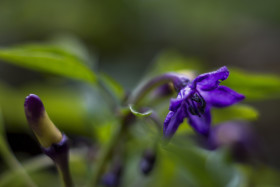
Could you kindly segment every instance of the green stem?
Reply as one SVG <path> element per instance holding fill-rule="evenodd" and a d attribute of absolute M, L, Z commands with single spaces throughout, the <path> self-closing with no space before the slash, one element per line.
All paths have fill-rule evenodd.
<path fill-rule="evenodd" d="M 44 169 L 53 165 L 53 161 L 44 155 L 41 155 L 24 162 L 22 165 L 22 166 L 27 173 L 31 173 L 36 172 L 40 170 Z M 0 186 L 7 186 L 9 185 L 11 181 L 16 180 L 16 178 L 20 176 L 20 174 L 19 170 L 14 171 L 16 172 L 7 171 L 3 174 L 1 175 L 0 180 Z M 79 149 L 75 150 L 72 150 L 70 154 L 71 155 L 71 159 L 70 162 L 80 161 L 80 160 L 84 159 L 85 153 L 86 155 L 85 151 L 82 150 L 84 149 Z"/>
<path fill-rule="evenodd" d="M 87 187 L 98 186 L 99 181 L 101 176 L 104 171 L 106 164 L 107 160 L 110 160 L 111 156 L 112 158 L 113 151 L 117 144 L 118 144 L 119 140 L 122 136 L 123 133 L 125 129 L 126 124 L 125 123 L 121 123 L 115 130 L 115 131 L 107 146 L 104 148 L 100 154 L 98 162 L 94 164 L 98 164 L 95 167 L 95 172 L 93 176 L 90 181 L 86 184 Z"/>
<path fill-rule="evenodd" d="M 31 187 L 35 187 L 37 186 L 32 180 L 28 174 L 27 174 L 25 170 L 15 157 L 11 151 L 6 140 L 3 136 L 0 135 L 0 153 L 3 159 L 7 164 L 13 173 L 18 173 L 24 181 L 27 186 Z"/>
<path fill-rule="evenodd" d="M 75 186 L 73 184 L 72 178 L 70 172 L 68 161 L 69 160 L 65 160 L 65 161 L 60 163 L 56 165 L 59 173 L 62 178 L 65 187 L 71 187 Z"/>

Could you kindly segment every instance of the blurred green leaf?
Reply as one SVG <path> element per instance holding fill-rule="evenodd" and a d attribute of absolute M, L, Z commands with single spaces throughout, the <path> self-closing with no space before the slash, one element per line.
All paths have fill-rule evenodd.
<path fill-rule="evenodd" d="M 229 160 L 230 160 L 229 156 L 230 156 L 227 149 L 218 149 L 220 150 L 212 151 L 207 153 L 206 168 L 206 170 L 212 178 L 217 179 L 219 179 L 216 181 L 219 181 L 219 186 L 234 187 L 238 187 L 241 185 L 242 181 L 242 177 L 241 173 L 237 169 Z"/>
<path fill-rule="evenodd" d="M 0 136 L 2 136 L 4 132 L 4 125 L 3 120 L 2 111 L 0 107 Z"/>
<path fill-rule="evenodd" d="M 166 149 L 167 152 L 174 162 L 177 162 L 176 165 L 184 169 L 189 174 L 189 179 L 193 182 L 194 186 L 205 187 L 210 187 L 214 186 L 218 187 L 227 186 L 230 182 L 236 178 L 237 171 L 233 164 L 228 162 L 227 158 L 227 154 L 224 154 L 224 152 L 216 151 L 218 152 L 211 152 L 196 148 L 192 145 L 187 143 L 181 138 L 179 139 L 175 139 L 175 141 L 167 146 Z"/>
<path fill-rule="evenodd" d="M 136 116 L 141 117 L 145 117 L 151 115 L 153 111 L 152 110 L 148 110 L 148 111 L 142 113 L 135 110 L 133 108 L 130 104 L 129 107 L 129 108 L 132 113 Z"/>
<path fill-rule="evenodd" d="M 273 75 L 269 74 L 260 74 L 248 72 L 242 70 L 234 69 L 230 69 L 230 74 L 228 79 L 221 84 L 223 84 L 235 90 L 240 93 L 244 94 L 246 97 L 246 99 L 255 100 L 274 98 L 279 98 L 280 96 L 280 77 L 278 76 Z"/>
<path fill-rule="evenodd" d="M 104 146 L 109 142 L 111 136 L 113 135 L 114 125 L 118 125 L 117 124 L 111 123 L 110 122 L 105 124 L 92 126 L 94 127 L 94 129 L 95 135 L 98 142 L 99 143 Z"/>
<path fill-rule="evenodd" d="M 37 71 L 40 71 L 49 73 L 53 73 L 59 75 L 92 83 L 96 82 L 96 76 L 89 68 L 85 66 L 82 60 L 61 47 L 58 47 L 54 45 L 46 45 L 30 44 L 18 46 L 8 48 L 4 48 L 0 49 L 0 59 L 10 63 Z"/>
<path fill-rule="evenodd" d="M 87 114 L 85 104 L 86 102 L 79 91 L 72 88 L 66 87 L 52 87 L 45 85 L 41 85 L 40 83 L 27 85 L 22 89 L 15 89 L 1 82 L 0 83 L 0 105 L 2 109 L 3 117 L 5 118 L 6 124 L 10 124 L 6 128 L 11 131 L 21 131 L 28 128 L 28 127 L 24 113 L 24 108 L 23 106 L 25 97 L 31 93 L 34 93 L 40 96 L 50 117 L 59 129 L 69 132 L 85 134 L 89 132 L 86 126 L 87 122 Z"/>
<path fill-rule="evenodd" d="M 99 80 L 103 81 L 104 85 L 108 91 L 110 91 L 112 96 L 116 97 L 115 99 L 119 102 L 124 99 L 125 95 L 125 92 L 122 86 L 112 78 L 106 74 L 102 73 L 103 74 L 99 74 Z"/>
<path fill-rule="evenodd" d="M 92 65 L 95 63 L 95 56 L 91 56 L 93 55 L 88 52 L 87 46 L 85 46 L 83 42 L 77 37 L 76 36 L 64 33 L 62 34 L 56 34 L 50 38 L 48 44 L 57 46 L 58 47 L 59 47 L 73 55 L 82 60 L 85 64 Z"/>
<path fill-rule="evenodd" d="M 235 187 L 239 186 L 241 181 L 239 180 L 241 175 L 237 169 L 233 164 L 228 161 L 227 156 L 224 152 L 219 151 L 215 152 L 211 152 L 200 149 L 194 146 L 183 138 L 174 137 L 168 145 L 164 146 L 160 149 L 160 153 L 159 162 L 157 167 L 161 167 L 157 171 L 158 173 L 153 177 L 155 177 L 153 185 L 174 186 L 212 187 L 213 186 L 217 187 L 232 186 L 230 187 L 236 186 Z"/>
<path fill-rule="evenodd" d="M 176 132 L 176 134 L 188 133 L 189 132 L 194 132 L 193 128 L 189 125 L 186 119 L 183 121 L 183 122 L 178 128 Z"/>
<path fill-rule="evenodd" d="M 156 59 L 154 65 L 153 63 L 151 67 L 149 67 L 151 75 L 152 74 L 162 74 L 162 73 L 186 70 L 194 70 L 198 71 L 199 70 L 203 70 L 203 66 L 201 64 L 197 59 L 193 58 L 188 58 L 178 52 L 177 52 L 173 50 L 166 50 L 162 52 L 161 52 Z"/>
<path fill-rule="evenodd" d="M 213 119 L 213 123 L 218 123 L 231 120 L 256 120 L 258 117 L 258 111 L 254 108 L 248 105 L 238 104 L 239 105 L 234 105 L 230 107 L 224 108 L 214 108 L 212 109 Z"/>
<path fill-rule="evenodd" d="M 280 171 L 277 169 L 267 165 L 261 164 L 259 164 L 254 167 L 251 167 L 247 165 L 239 165 L 239 167 L 247 177 L 244 182 L 245 183 L 244 186 L 248 186 L 265 187 L 274 187 L 279 186 L 280 182 Z"/>

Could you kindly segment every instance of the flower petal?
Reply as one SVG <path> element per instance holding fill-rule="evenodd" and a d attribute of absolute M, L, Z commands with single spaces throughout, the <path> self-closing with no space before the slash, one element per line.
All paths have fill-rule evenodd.
<path fill-rule="evenodd" d="M 212 90 L 216 88 L 220 84 L 220 80 L 225 80 L 229 76 L 229 72 L 226 66 L 224 66 L 222 67 L 216 71 L 203 74 L 202 74 L 195 78 L 192 85 L 195 87 L 199 88 L 198 89 L 206 91 L 207 90 Z"/>
<path fill-rule="evenodd" d="M 170 111 L 167 116 L 165 120 L 164 125 L 163 132 L 165 137 L 171 138 L 174 134 L 178 128 L 179 126 L 183 121 L 186 116 L 186 114 L 183 107 L 181 105 L 176 112 Z"/>
<path fill-rule="evenodd" d="M 226 107 L 234 104 L 238 102 L 239 102 L 245 98 L 245 96 L 236 92 L 233 90 L 225 86 L 219 86 L 218 88 L 210 91 L 200 91 L 200 93 L 208 104 L 215 107 Z"/>
<path fill-rule="evenodd" d="M 184 99 L 171 99 L 170 102 L 169 110 L 174 112 L 178 111 L 177 110 L 180 106 L 183 100 Z"/>
<path fill-rule="evenodd" d="M 192 114 L 188 112 L 188 121 L 189 123 L 194 129 L 196 131 L 200 134 L 205 135 L 207 136 L 210 130 L 211 120 L 211 115 L 209 107 L 206 107 L 204 114 L 200 117 L 197 115 L 192 115 Z"/>
<path fill-rule="evenodd" d="M 175 112 L 176 112 L 179 107 L 180 107 L 182 102 L 188 97 L 192 94 L 194 93 L 194 89 L 193 91 L 189 86 L 189 85 L 180 90 L 176 99 L 171 99 L 170 102 L 169 110 Z"/>

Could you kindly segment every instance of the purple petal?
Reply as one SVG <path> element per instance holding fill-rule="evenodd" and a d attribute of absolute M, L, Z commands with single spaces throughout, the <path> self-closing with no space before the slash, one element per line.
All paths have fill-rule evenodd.
<path fill-rule="evenodd" d="M 179 107 L 180 107 L 183 100 L 184 100 L 192 94 L 194 93 L 194 90 L 191 89 L 189 85 L 180 90 L 176 99 L 171 99 L 170 101 L 170 105 L 169 110 L 175 112 L 176 112 Z"/>
<path fill-rule="evenodd" d="M 163 134 L 164 132 L 165 137 L 171 138 L 174 134 L 178 128 L 179 126 L 183 121 L 186 116 L 186 114 L 183 107 L 179 107 L 177 111 L 176 112 L 170 111 L 167 116 L 164 123 Z"/>
<path fill-rule="evenodd" d="M 192 85 L 195 87 L 199 88 L 198 89 L 206 91 L 207 90 L 212 90 L 216 88 L 220 84 L 220 80 L 225 80 L 229 76 L 229 72 L 226 66 L 224 66 L 222 67 L 216 71 L 203 74 L 200 75 L 196 78 L 194 80 Z"/>
<path fill-rule="evenodd" d="M 174 92 L 174 90 L 170 84 L 163 84 L 163 85 L 159 87 L 153 92 L 153 96 L 158 97 L 162 97 L 170 95 Z"/>
<path fill-rule="evenodd" d="M 184 99 L 188 97 L 194 93 L 196 91 L 189 86 L 191 85 L 187 85 L 187 86 L 180 90 L 180 92 L 178 94 L 177 99 Z"/>
<path fill-rule="evenodd" d="M 200 134 L 204 135 L 208 135 L 210 129 L 211 119 L 211 115 L 209 107 L 206 107 L 204 114 L 200 117 L 197 115 L 192 115 L 190 112 L 188 116 L 188 121 L 189 123 L 194 129 L 196 131 Z"/>
<path fill-rule="evenodd" d="M 180 106 L 183 100 L 184 99 L 171 99 L 170 102 L 169 110 L 174 112 L 178 111 L 177 110 Z"/>
<path fill-rule="evenodd" d="M 236 92 L 233 90 L 225 86 L 219 86 L 218 88 L 210 91 L 200 91 L 200 93 L 206 101 L 206 102 L 212 106 L 217 107 L 224 107 L 232 105 L 238 102 L 239 102 L 245 98 L 245 96 Z"/>

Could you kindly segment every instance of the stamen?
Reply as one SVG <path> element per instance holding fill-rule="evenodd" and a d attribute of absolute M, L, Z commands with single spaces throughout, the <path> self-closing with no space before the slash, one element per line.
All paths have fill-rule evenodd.
<path fill-rule="evenodd" d="M 187 102 L 187 108 L 189 112 L 193 115 L 197 115 L 195 112 L 195 111 L 194 107 L 190 104 L 189 100 L 185 101 Z"/>
<path fill-rule="evenodd" d="M 196 92 L 191 98 L 192 102 L 196 101 L 194 102 L 198 103 L 195 105 L 194 103 L 192 104 L 196 106 L 195 108 L 200 112 L 197 113 L 203 114 L 205 111 L 206 103 L 203 97 L 201 96 L 199 92 Z"/>
<path fill-rule="evenodd" d="M 197 106 L 192 99 L 192 104 L 194 108 L 196 114 L 200 117 L 201 117 L 201 115 L 198 109 L 200 107 L 197 107 Z"/>
<path fill-rule="evenodd" d="M 193 115 L 196 115 L 200 116 L 199 111 L 198 111 L 196 106 L 194 102 L 193 103 L 192 99 L 190 104 L 190 100 L 187 100 L 187 104 L 189 112 Z"/>

